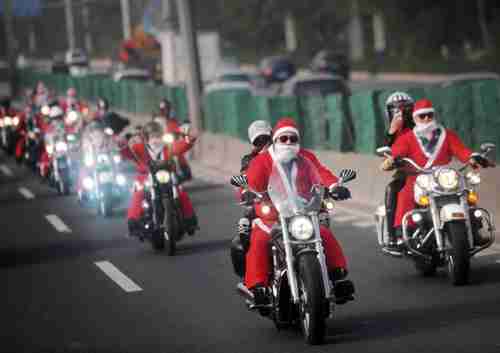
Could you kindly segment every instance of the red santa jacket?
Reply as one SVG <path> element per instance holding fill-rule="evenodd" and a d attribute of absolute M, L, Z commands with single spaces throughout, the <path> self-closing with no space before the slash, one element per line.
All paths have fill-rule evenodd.
<path fill-rule="evenodd" d="M 141 175 L 146 175 L 149 171 L 148 164 L 152 159 L 149 152 L 146 148 L 146 145 L 143 143 L 137 143 L 130 147 L 126 146 L 120 150 L 122 157 L 136 162 L 137 172 Z M 161 159 L 166 160 L 170 159 L 172 155 L 177 156 L 183 154 L 193 147 L 193 142 L 188 142 L 184 140 L 180 140 L 175 142 L 169 147 L 165 146 L 162 151 L 163 155 Z"/>
<path fill-rule="evenodd" d="M 272 146 L 269 150 L 256 156 L 250 163 L 246 173 L 248 180 L 249 187 L 254 191 L 259 192 L 265 192 L 268 186 L 269 178 L 271 175 L 273 167 L 273 159 L 271 150 Z M 300 149 L 299 156 L 303 157 L 313 163 L 318 170 L 322 181 L 325 186 L 329 187 L 334 184 L 337 183 L 338 179 L 331 171 L 322 164 L 312 152 L 304 149 Z"/>
<path fill-rule="evenodd" d="M 453 157 L 458 158 L 461 162 L 466 163 L 470 158 L 472 151 L 465 146 L 456 133 L 449 129 L 442 128 L 442 132 L 433 152 L 427 152 L 422 143 L 412 130 L 411 130 L 400 136 L 392 147 L 392 153 L 394 158 L 399 157 L 403 158 L 406 157 L 411 159 L 417 163 L 420 167 L 426 168 L 443 165 L 450 163 Z"/>

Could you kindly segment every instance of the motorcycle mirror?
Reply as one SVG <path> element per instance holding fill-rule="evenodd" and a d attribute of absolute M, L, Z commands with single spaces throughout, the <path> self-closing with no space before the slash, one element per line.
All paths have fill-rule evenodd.
<path fill-rule="evenodd" d="M 488 152 L 496 147 L 496 145 L 492 143 L 483 143 L 485 144 L 481 144 L 480 148 L 483 153 L 487 153 Z"/>
<path fill-rule="evenodd" d="M 379 155 L 383 156 L 388 154 L 389 155 L 393 154 L 391 148 L 387 146 L 383 146 L 376 149 L 376 153 Z"/>
<path fill-rule="evenodd" d="M 342 181 L 342 183 L 346 183 L 353 180 L 357 177 L 357 174 L 355 170 L 349 169 L 342 169 L 339 176 Z"/>

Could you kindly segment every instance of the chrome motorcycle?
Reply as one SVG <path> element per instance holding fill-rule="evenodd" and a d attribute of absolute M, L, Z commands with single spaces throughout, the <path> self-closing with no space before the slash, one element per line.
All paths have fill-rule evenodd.
<path fill-rule="evenodd" d="M 434 275 L 438 267 L 447 266 L 450 279 L 454 285 L 462 285 L 468 282 L 471 257 L 492 245 L 495 238 L 495 227 L 490 212 L 478 205 L 478 187 L 481 181 L 479 172 L 475 170 L 467 171 L 471 164 L 465 165 L 459 169 L 447 166 L 440 166 L 428 168 L 421 168 L 412 159 L 404 158 L 396 162 L 398 166 L 409 165 L 416 171 L 417 177 L 414 190 L 414 199 L 417 207 L 404 215 L 402 225 L 403 254 L 413 259 L 418 272 L 426 276 Z M 384 249 L 389 243 L 385 206 L 381 205 L 377 209 L 375 215 L 379 245 Z M 484 161 L 488 165 L 487 154 L 495 148 L 495 144 L 482 144 L 480 154 L 475 154 L 478 159 Z M 377 149 L 377 153 L 386 157 L 391 157 L 391 150 L 388 146 Z"/>
<path fill-rule="evenodd" d="M 256 305 L 253 293 L 241 282 L 237 287 L 238 293 L 244 297 L 249 310 L 256 310 L 273 320 L 278 329 L 299 325 L 302 330 L 306 343 L 317 344 L 323 342 L 326 329 L 326 319 L 333 314 L 335 304 L 346 302 L 337 294 L 346 291 L 342 286 L 353 285 L 350 281 L 340 280 L 335 282 L 335 286 L 329 278 L 320 230 L 320 223 L 318 215 L 324 203 L 328 204 L 327 208 L 331 210 L 334 206 L 333 200 L 324 198 L 326 192 L 316 168 L 308 159 L 299 157 L 294 161 L 291 173 L 287 173 L 281 164 L 275 163 L 269 181 L 267 194 L 257 194 L 255 203 L 256 213 L 277 221 L 271 231 L 271 242 L 270 240 L 272 269 L 270 277 L 268 294 L 270 305 Z M 340 173 L 339 185 L 354 179 L 357 175 L 353 171 L 347 170 Z M 244 269 L 244 256 L 241 256 L 241 263 L 233 267 Z M 238 274 L 244 276 L 244 270 Z"/>

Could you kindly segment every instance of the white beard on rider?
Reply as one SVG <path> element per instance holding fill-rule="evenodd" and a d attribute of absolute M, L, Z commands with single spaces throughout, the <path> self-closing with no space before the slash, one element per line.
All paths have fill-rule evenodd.
<path fill-rule="evenodd" d="M 439 128 L 439 124 L 434 120 L 430 121 L 432 122 L 425 123 L 419 122 L 416 121 L 414 130 L 417 135 L 425 137 L 430 138 L 435 130 Z"/>
<path fill-rule="evenodd" d="M 300 149 L 300 145 L 298 144 L 285 144 L 277 142 L 275 142 L 273 146 L 274 152 L 275 155 L 278 161 L 286 163 L 290 162 L 290 161 L 296 157 Z"/>

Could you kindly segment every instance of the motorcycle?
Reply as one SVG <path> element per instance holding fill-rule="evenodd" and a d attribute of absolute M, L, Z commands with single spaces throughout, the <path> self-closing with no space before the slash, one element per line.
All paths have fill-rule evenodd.
<path fill-rule="evenodd" d="M 104 144 L 104 146 L 97 150 L 93 149 L 84 152 L 83 162 L 85 167 L 91 171 L 90 175 L 83 178 L 83 189 L 79 191 L 78 197 L 81 202 L 88 201 L 94 201 L 98 213 L 108 218 L 112 215 L 114 205 L 120 197 L 126 194 L 128 186 L 127 179 L 124 174 L 120 172 L 120 167 L 122 160 L 119 152 L 110 147 L 109 144 Z"/>
<path fill-rule="evenodd" d="M 151 240 L 153 248 L 157 250 L 163 250 L 166 246 L 168 255 L 173 256 L 176 252 L 176 243 L 181 241 L 186 232 L 183 215 L 180 202 L 178 188 L 179 184 L 172 160 L 165 161 L 152 161 L 149 166 L 149 173 L 147 178 L 144 183 L 136 182 L 135 189 L 144 190 L 145 198 L 142 205 L 144 212 L 141 222 L 143 226 L 143 236 Z"/>
<path fill-rule="evenodd" d="M 2 146 L 6 152 L 10 155 L 14 154 L 17 141 L 19 137 L 20 129 L 22 125 L 23 121 L 21 116 L 17 114 L 13 116 L 5 116 L 0 120 L 1 136 L 1 140 Z"/>
<path fill-rule="evenodd" d="M 50 158 L 51 164 L 49 177 L 52 185 L 54 185 L 60 195 L 69 195 L 75 176 L 74 177 L 75 167 L 74 162 L 70 155 L 69 145 L 67 139 L 67 135 L 61 132 L 56 134 L 53 140 L 53 145 L 47 145 L 47 151 L 51 150 Z"/>
<path fill-rule="evenodd" d="M 271 219 L 280 218 L 271 231 L 270 240 L 272 270 L 270 272 L 270 287 L 267 293 L 270 305 L 256 305 L 253 293 L 242 283 L 237 284 L 237 292 L 244 297 L 249 310 L 257 310 L 260 314 L 273 320 L 278 329 L 299 325 L 307 343 L 318 344 L 323 341 L 326 328 L 326 319 L 333 315 L 335 303 L 342 303 L 339 293 L 351 282 L 345 281 L 335 281 L 335 287 L 329 279 L 320 230 L 319 214 L 324 204 L 331 211 L 334 207 L 334 201 L 324 196 L 327 194 L 316 167 L 306 159 L 298 157 L 292 172 L 289 176 L 280 164 L 275 164 L 269 180 L 267 194 L 255 194 L 255 212 Z M 242 249 L 239 257 L 232 254 L 233 265 L 241 278 L 245 275 L 245 255 Z M 355 171 L 343 170 L 340 174 L 339 186 L 352 180 L 356 177 Z"/>
<path fill-rule="evenodd" d="M 478 206 L 478 195 L 477 190 L 481 180 L 479 172 L 474 170 L 468 171 L 469 163 L 458 169 L 447 166 L 439 166 L 428 168 L 421 168 L 412 159 L 404 158 L 396 162 L 397 165 L 411 165 L 416 171 L 417 177 L 414 190 L 414 197 L 417 207 L 404 215 L 402 224 L 404 249 L 403 253 L 414 261 L 417 271 L 425 276 L 433 276 L 439 267 L 447 266 L 449 277 L 453 285 L 462 285 L 468 282 L 471 257 L 492 245 L 495 239 L 493 219 L 487 210 Z M 382 205 L 377 208 L 375 218 L 379 245 L 384 248 L 388 245 L 389 241 L 386 218 L 386 206 Z M 495 148 L 495 144 L 483 144 L 478 157 L 486 161 L 487 154 Z M 391 149 L 387 147 L 382 147 L 376 150 L 379 155 L 391 157 Z M 414 225 L 409 224 L 411 219 Z M 481 230 L 486 230 L 485 235 Z"/>

